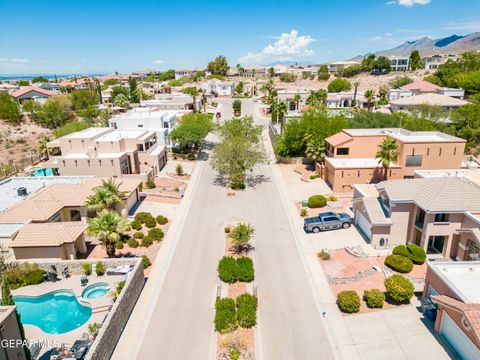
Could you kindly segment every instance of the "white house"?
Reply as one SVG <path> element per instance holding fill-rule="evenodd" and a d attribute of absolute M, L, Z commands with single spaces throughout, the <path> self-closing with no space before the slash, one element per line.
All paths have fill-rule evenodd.
<path fill-rule="evenodd" d="M 235 82 L 231 81 L 222 81 L 218 79 L 215 79 L 203 82 L 201 86 L 202 90 L 207 94 L 215 94 L 219 96 L 229 96 L 233 95 L 235 88 Z"/>
<path fill-rule="evenodd" d="M 292 116 L 296 116 L 300 115 L 300 110 L 306 105 L 306 101 L 312 90 L 313 89 L 301 88 L 287 88 L 283 89 L 277 89 L 277 101 L 280 102 L 284 101 L 288 104 L 287 111 L 287 117 Z M 300 96 L 298 103 L 295 100 L 296 95 Z"/>
<path fill-rule="evenodd" d="M 391 63 L 391 70 L 394 71 L 408 71 L 410 68 L 410 61 L 409 57 L 401 56 L 393 56 L 393 55 L 389 57 L 389 59 Z"/>
<path fill-rule="evenodd" d="M 158 108 L 144 107 L 142 108 L 137 108 L 122 114 L 117 115 L 109 119 L 109 126 L 119 130 L 141 130 L 156 131 L 158 142 L 163 145 L 169 145 L 168 136 L 177 123 L 178 112 L 174 111 L 159 110 Z"/>
<path fill-rule="evenodd" d="M 180 69 L 175 71 L 175 79 L 178 79 L 184 76 L 186 76 L 190 75 L 194 72 L 193 70 L 185 69 Z"/>

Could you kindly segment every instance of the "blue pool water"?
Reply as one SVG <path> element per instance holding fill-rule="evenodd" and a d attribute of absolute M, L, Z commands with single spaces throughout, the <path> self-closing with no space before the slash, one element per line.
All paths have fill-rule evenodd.
<path fill-rule="evenodd" d="M 111 290 L 108 284 L 104 283 L 99 283 L 88 286 L 82 293 L 82 297 L 88 299 L 94 299 L 102 297 Z"/>
<path fill-rule="evenodd" d="M 53 176 L 53 170 L 50 168 L 46 168 L 48 169 L 38 169 L 32 172 L 32 176 L 37 176 L 35 177 L 42 176 Z"/>
<path fill-rule="evenodd" d="M 91 308 L 80 304 L 75 296 L 71 291 L 65 290 L 60 290 L 36 297 L 14 296 L 14 300 L 21 317 L 22 323 L 34 325 L 38 327 L 47 334 L 61 334 L 76 329 L 85 323 L 90 317 L 92 312 Z"/>

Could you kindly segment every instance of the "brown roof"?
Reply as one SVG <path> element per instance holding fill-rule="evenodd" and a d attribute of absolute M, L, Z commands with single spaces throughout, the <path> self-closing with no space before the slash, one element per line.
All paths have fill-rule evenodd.
<path fill-rule="evenodd" d="M 32 86 L 28 86 L 18 90 L 11 93 L 10 94 L 12 97 L 17 98 L 26 94 L 33 91 L 40 93 L 47 96 L 52 96 L 56 95 L 56 93 L 37 87 Z"/>
<path fill-rule="evenodd" d="M 12 242 L 10 246 L 14 248 L 31 247 L 53 247 L 60 246 L 66 243 L 73 243 L 86 229 L 88 224 L 78 221 L 74 222 L 64 222 L 42 223 L 31 223 L 23 225 Z"/>
<path fill-rule="evenodd" d="M 64 207 L 79 207 L 83 206 L 86 200 L 94 191 L 94 189 L 102 184 L 102 178 L 86 178 L 81 184 L 52 184 L 35 194 L 19 203 L 0 215 L 0 223 L 25 223 L 30 221 L 39 222 L 47 220 Z M 120 190 L 127 192 L 128 197 L 137 187 L 142 180 L 133 178 L 115 180 L 120 184 Z"/>
<path fill-rule="evenodd" d="M 436 295 L 431 297 L 433 301 L 447 307 L 460 312 L 464 314 L 465 317 L 470 325 L 471 329 L 477 340 L 480 344 L 480 304 L 467 304 L 460 301 L 444 295 Z"/>
<path fill-rule="evenodd" d="M 400 89 L 405 90 L 412 90 L 422 92 L 437 92 L 440 88 L 440 87 L 434 84 L 424 80 L 417 80 L 413 82 L 404 86 L 400 87 Z"/>
<path fill-rule="evenodd" d="M 325 141 L 335 147 L 344 143 L 352 139 L 352 137 L 346 133 L 342 131 L 331 136 L 326 138 Z"/>

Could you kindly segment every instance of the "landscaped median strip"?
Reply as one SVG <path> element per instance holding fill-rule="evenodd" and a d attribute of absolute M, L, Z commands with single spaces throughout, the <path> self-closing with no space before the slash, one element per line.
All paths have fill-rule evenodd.
<path fill-rule="evenodd" d="M 225 227 L 226 238 L 225 255 L 219 262 L 218 269 L 219 278 L 228 285 L 227 297 L 223 298 L 219 297 L 222 292 L 218 292 L 215 307 L 214 327 L 218 334 L 217 343 L 217 358 L 228 359 L 255 359 L 254 328 L 257 323 L 257 297 L 247 291 L 248 284 L 254 280 L 255 274 L 252 258 L 246 256 L 252 249 L 250 242 L 254 229 L 248 224 L 240 223 L 233 227 Z"/>

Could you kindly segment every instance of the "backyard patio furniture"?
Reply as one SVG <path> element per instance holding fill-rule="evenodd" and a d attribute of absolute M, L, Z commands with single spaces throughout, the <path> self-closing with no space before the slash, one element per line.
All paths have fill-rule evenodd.
<path fill-rule="evenodd" d="M 88 281 L 88 280 L 87 276 L 83 275 L 82 275 L 80 279 L 81 285 L 83 286 L 87 285 Z"/>
<path fill-rule="evenodd" d="M 73 345 L 70 351 L 72 355 L 72 359 L 83 359 L 85 356 L 89 346 L 88 341 L 82 340 L 76 340 Z"/>
<path fill-rule="evenodd" d="M 106 271 L 107 275 L 117 275 L 128 274 L 131 270 L 131 266 L 129 265 L 122 265 L 114 268 L 112 267 L 107 268 Z"/>

